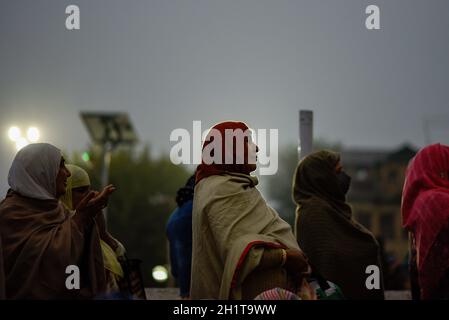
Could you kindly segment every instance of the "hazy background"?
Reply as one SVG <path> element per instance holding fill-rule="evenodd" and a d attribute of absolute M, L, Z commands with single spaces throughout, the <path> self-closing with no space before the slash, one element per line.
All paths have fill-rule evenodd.
<path fill-rule="evenodd" d="M 418 148 L 431 141 L 448 142 L 448 122 L 434 123 L 427 142 L 422 127 L 426 117 L 444 118 L 448 114 L 449 52 L 449 2 L 444 0 L 413 1 L 291 0 L 225 0 L 71 1 L 1 0 L 0 8 L 0 194 L 7 190 L 6 176 L 16 149 L 6 135 L 9 126 L 16 125 L 26 129 L 30 124 L 41 128 L 42 140 L 51 142 L 67 151 L 82 150 L 89 145 L 89 137 L 79 118 L 79 110 L 128 111 L 142 143 L 148 143 L 155 154 L 166 152 L 170 149 L 169 133 L 175 128 L 191 129 L 193 120 L 203 120 L 203 129 L 221 120 L 230 119 L 244 120 L 254 128 L 279 128 L 280 145 L 296 142 L 298 133 L 298 109 L 312 109 L 315 113 L 315 135 L 351 147 L 393 148 L 407 141 Z M 67 31 L 65 27 L 65 7 L 70 4 L 78 4 L 81 14 L 81 31 Z M 365 7 L 371 4 L 379 5 L 381 12 L 381 30 L 371 32 L 365 28 Z"/>

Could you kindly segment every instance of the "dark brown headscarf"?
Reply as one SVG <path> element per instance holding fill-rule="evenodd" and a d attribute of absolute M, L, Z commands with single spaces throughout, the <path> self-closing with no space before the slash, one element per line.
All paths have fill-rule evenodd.
<path fill-rule="evenodd" d="M 207 136 L 202 148 L 203 151 L 210 144 L 214 141 L 214 137 L 213 132 L 221 134 L 221 163 L 206 164 L 204 160 L 204 154 L 202 158 L 202 163 L 198 166 L 196 176 L 196 183 L 209 176 L 222 174 L 226 172 L 230 172 L 248 174 L 256 169 L 248 163 L 248 140 L 250 136 L 245 136 L 244 150 L 238 148 L 237 138 L 233 137 L 232 163 L 227 164 L 225 158 L 227 153 L 231 152 L 231 150 L 226 150 L 225 135 L 226 137 L 226 130 L 231 130 L 235 133 L 237 137 L 242 138 L 241 134 L 249 134 L 249 128 L 244 122 L 228 121 L 226 122 L 222 122 L 212 127 Z M 240 157 L 245 160 L 240 165 L 237 160 Z M 243 150 L 244 154 L 241 154 Z"/>
<path fill-rule="evenodd" d="M 352 215 L 350 206 L 346 204 L 345 194 L 341 191 L 335 171 L 336 166 L 340 160 L 339 154 L 329 151 L 319 151 L 303 159 L 298 166 L 295 173 L 295 178 L 293 186 L 293 198 L 296 204 L 303 203 L 313 198 L 318 197 L 326 201 L 340 213 L 349 219 Z"/>
<path fill-rule="evenodd" d="M 296 228 L 295 232 L 299 245 L 309 258 L 309 262 L 324 278 L 337 284 L 342 290 L 346 298 L 353 299 L 383 299 L 382 278 L 380 290 L 367 290 L 365 283 L 368 276 L 365 272 L 368 265 L 377 265 L 381 269 L 378 244 L 372 234 L 360 224 L 353 220 L 350 206 L 345 201 L 345 195 L 339 186 L 335 168 L 340 159 L 339 154 L 329 151 L 321 151 L 309 155 L 300 162 L 296 170 L 293 183 L 293 199 L 297 205 Z"/>

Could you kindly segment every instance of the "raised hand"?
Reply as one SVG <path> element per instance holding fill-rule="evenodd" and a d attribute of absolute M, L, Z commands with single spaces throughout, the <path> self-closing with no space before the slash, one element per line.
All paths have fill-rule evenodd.
<path fill-rule="evenodd" d="M 110 195 L 117 189 L 112 185 L 108 185 L 100 192 L 92 191 L 87 194 L 80 202 L 76 209 L 76 213 L 74 219 L 78 226 L 83 230 L 92 225 L 93 220 L 107 205 L 108 199 Z"/>

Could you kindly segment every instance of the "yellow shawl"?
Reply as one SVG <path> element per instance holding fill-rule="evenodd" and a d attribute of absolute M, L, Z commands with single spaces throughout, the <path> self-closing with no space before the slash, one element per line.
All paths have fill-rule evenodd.
<path fill-rule="evenodd" d="M 84 169 L 78 166 L 70 164 L 67 164 L 66 167 L 70 170 L 71 176 L 67 180 L 67 184 L 65 196 L 61 197 L 61 201 L 71 210 L 73 210 L 72 195 L 72 189 L 81 187 L 90 186 L 91 182 L 88 173 Z M 105 269 L 109 271 L 119 278 L 123 278 L 124 274 L 123 270 L 117 258 L 117 254 L 113 250 L 107 243 L 100 239 L 100 243 L 102 251 L 103 261 Z"/>

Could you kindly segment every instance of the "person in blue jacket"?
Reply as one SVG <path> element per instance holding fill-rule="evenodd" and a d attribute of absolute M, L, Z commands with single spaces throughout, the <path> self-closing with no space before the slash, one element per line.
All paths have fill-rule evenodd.
<path fill-rule="evenodd" d="M 169 245 L 171 272 L 174 277 L 177 281 L 180 291 L 180 297 L 183 299 L 188 299 L 190 290 L 191 265 L 192 251 L 192 217 L 193 199 L 195 183 L 195 174 L 188 179 L 188 180 L 184 187 L 178 189 L 176 199 L 177 207 L 171 215 L 167 223 L 166 230 L 167 237 L 169 241 Z"/>

